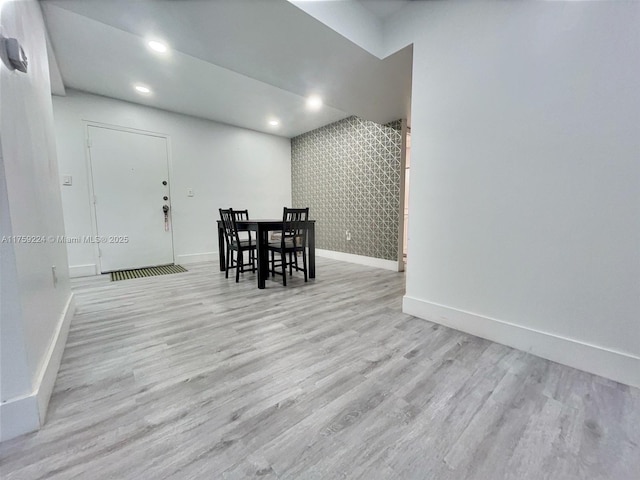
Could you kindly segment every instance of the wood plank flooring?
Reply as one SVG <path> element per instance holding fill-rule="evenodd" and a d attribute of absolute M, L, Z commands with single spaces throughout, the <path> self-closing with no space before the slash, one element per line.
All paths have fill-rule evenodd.
<path fill-rule="evenodd" d="M 189 266 L 190 272 L 113 283 L 99 276 L 74 282 L 78 306 L 44 427 L 40 431 L 0 444 L 1 479 L 280 479 L 477 479 L 638 480 L 640 476 L 640 391 L 400 313 L 405 280 L 401 274 L 318 258 L 318 279 L 305 284 L 299 274 L 284 288 L 278 281 L 267 281 L 267 290 L 259 291 L 250 272 L 238 285 L 210 264 Z"/>

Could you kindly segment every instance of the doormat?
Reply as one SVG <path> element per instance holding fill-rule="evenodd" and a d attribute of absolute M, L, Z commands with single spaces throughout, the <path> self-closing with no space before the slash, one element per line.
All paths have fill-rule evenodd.
<path fill-rule="evenodd" d="M 129 279 L 139 278 L 185 272 L 187 271 L 185 268 L 179 265 L 168 265 L 164 266 L 161 266 L 145 268 L 111 272 L 111 281 L 117 281 Z"/>

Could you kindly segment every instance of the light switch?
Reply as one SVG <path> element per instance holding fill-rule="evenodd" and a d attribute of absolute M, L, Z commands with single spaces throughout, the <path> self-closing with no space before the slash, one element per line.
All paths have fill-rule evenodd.
<path fill-rule="evenodd" d="M 194 195 L 194 190 L 191 188 L 190 187 L 187 191 L 187 196 L 189 197 L 193 197 Z"/>
<path fill-rule="evenodd" d="M 72 184 L 72 176 L 70 175 L 64 175 L 63 178 L 63 185 L 67 186 L 71 186 Z"/>

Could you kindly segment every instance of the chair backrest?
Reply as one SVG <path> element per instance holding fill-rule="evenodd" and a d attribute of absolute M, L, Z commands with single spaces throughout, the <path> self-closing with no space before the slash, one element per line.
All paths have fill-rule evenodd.
<path fill-rule="evenodd" d="M 309 208 L 290 208 L 284 207 L 283 214 L 283 225 L 281 242 L 283 247 L 287 239 L 293 239 L 294 245 L 297 247 L 303 248 L 307 242 L 307 236 Z"/>
<path fill-rule="evenodd" d="M 229 246 L 230 245 L 235 243 L 239 244 L 240 242 L 236 226 L 234 213 L 233 209 L 229 208 L 230 209 L 219 209 L 221 220 L 223 224 L 226 240 Z"/>
<path fill-rule="evenodd" d="M 252 240 L 251 231 L 239 231 L 236 222 L 239 220 L 248 220 L 249 218 L 248 210 L 234 210 L 230 208 L 228 209 L 219 209 L 220 214 L 224 229 L 226 240 L 229 244 L 240 244 L 241 240 L 248 240 L 251 245 Z"/>
<path fill-rule="evenodd" d="M 248 210 L 247 209 L 243 210 L 234 210 L 232 209 L 236 221 L 239 220 L 248 220 L 249 218 Z"/>
<path fill-rule="evenodd" d="M 232 208 L 234 219 L 236 222 L 240 220 L 249 220 L 249 214 L 247 209 L 241 210 L 233 210 Z M 238 231 L 236 226 L 236 231 L 240 240 L 247 240 L 247 239 L 251 242 L 252 238 L 251 231 L 244 231 L 242 230 Z"/>

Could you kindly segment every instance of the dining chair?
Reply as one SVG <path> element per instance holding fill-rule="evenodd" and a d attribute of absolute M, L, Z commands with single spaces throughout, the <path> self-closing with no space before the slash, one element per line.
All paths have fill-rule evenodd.
<path fill-rule="evenodd" d="M 290 277 L 294 270 L 303 272 L 305 282 L 308 282 L 307 261 L 307 257 L 306 252 L 309 208 L 290 208 L 284 207 L 283 214 L 283 224 L 280 239 L 275 241 L 269 242 L 267 247 L 271 254 L 271 270 L 272 276 L 280 273 L 283 277 L 283 285 L 286 286 L 286 272 L 288 266 Z M 301 254 L 303 266 L 301 268 L 298 263 L 298 254 Z M 280 263 L 278 264 L 275 258 L 278 253 L 280 257 Z M 277 270 L 277 266 L 281 268 L 281 272 Z"/>
<path fill-rule="evenodd" d="M 223 225 L 226 243 L 226 259 L 225 278 L 228 278 L 228 273 L 231 268 L 236 268 L 236 283 L 239 282 L 239 274 L 245 272 L 244 267 L 251 266 L 253 272 L 255 272 L 256 242 L 252 237 L 251 232 L 247 232 L 249 237 L 245 239 L 240 238 L 239 232 L 236 224 L 236 220 L 248 219 L 248 210 L 243 210 L 235 211 L 230 208 L 228 209 L 219 209 L 221 220 Z M 249 263 L 244 263 L 244 251 L 249 252 Z M 233 253 L 233 252 L 235 252 L 235 259 Z"/>
<path fill-rule="evenodd" d="M 243 210 L 238 210 L 232 209 L 234 217 L 236 222 L 249 219 L 249 214 L 247 209 Z M 238 230 L 238 236 L 241 241 L 246 240 L 252 241 L 252 235 L 251 231 L 247 230 Z M 253 243 L 255 244 L 255 240 Z"/>

